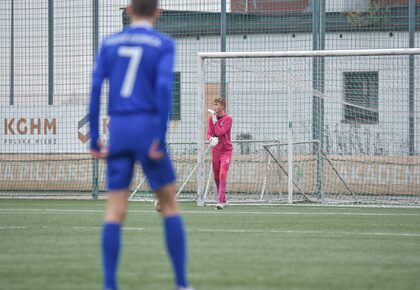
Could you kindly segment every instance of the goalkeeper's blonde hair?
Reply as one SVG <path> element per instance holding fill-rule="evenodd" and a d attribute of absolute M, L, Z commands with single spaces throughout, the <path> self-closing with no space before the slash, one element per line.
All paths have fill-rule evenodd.
<path fill-rule="evenodd" d="M 222 105 L 224 109 L 225 107 L 226 109 L 226 103 L 225 99 L 221 98 L 222 97 L 218 97 L 214 99 L 213 102 L 214 103 L 218 103 Z"/>

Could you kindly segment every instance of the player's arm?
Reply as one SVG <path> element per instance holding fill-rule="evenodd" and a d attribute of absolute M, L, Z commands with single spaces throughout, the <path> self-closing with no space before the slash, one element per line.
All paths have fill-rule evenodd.
<path fill-rule="evenodd" d="M 167 47 L 165 48 L 157 66 L 157 70 L 155 86 L 156 107 L 158 111 L 160 121 L 159 132 L 158 136 L 161 149 L 165 148 L 167 125 L 171 112 L 172 106 L 172 87 L 173 77 L 174 55 L 175 50 L 174 43 L 171 41 Z"/>
<path fill-rule="evenodd" d="M 212 119 L 212 117 L 211 116 L 208 120 L 208 127 L 207 134 L 207 138 L 210 142 L 210 144 L 212 147 L 216 146 L 219 142 L 219 138 L 215 136 L 214 135 L 214 123 Z"/>
<path fill-rule="evenodd" d="M 208 120 L 207 138 L 208 141 L 211 137 L 213 137 L 213 124 L 211 118 L 211 116 Z"/>
<path fill-rule="evenodd" d="M 90 147 L 91 151 L 100 152 L 101 148 L 101 145 L 99 141 L 99 125 L 100 103 L 100 98 L 101 94 L 102 84 L 107 75 L 106 72 L 106 59 L 104 50 L 104 46 L 102 45 L 97 56 L 95 67 L 93 71 L 92 78 L 92 84 L 90 97 L 89 114 L 89 121 Z"/>
<path fill-rule="evenodd" d="M 214 134 L 215 136 L 219 137 L 223 135 L 230 129 L 231 129 L 232 125 L 232 119 L 233 118 L 229 117 L 223 122 L 223 127 L 220 127 L 220 123 L 218 123 L 213 126 Z"/>

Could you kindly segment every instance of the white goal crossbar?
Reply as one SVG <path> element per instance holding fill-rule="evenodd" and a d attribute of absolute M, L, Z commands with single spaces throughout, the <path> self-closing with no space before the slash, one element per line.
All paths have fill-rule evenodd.
<path fill-rule="evenodd" d="M 307 57 L 334 57 L 357 56 L 386 56 L 409 55 L 416 55 L 420 54 L 420 48 L 405 48 L 403 49 L 377 49 L 355 50 L 329 50 L 307 51 L 287 51 L 243 52 L 200 52 L 197 54 L 200 59 L 209 59 L 214 58 L 218 59 L 237 58 L 266 58 Z"/>

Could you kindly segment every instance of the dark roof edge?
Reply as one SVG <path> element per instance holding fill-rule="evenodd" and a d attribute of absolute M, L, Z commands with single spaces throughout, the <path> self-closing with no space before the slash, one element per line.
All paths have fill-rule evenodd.
<path fill-rule="evenodd" d="M 276 14 L 242 13 L 227 13 L 227 35 L 287 33 L 312 33 L 312 12 L 299 12 L 287 13 L 284 12 Z M 326 14 L 326 32 L 373 32 L 396 31 L 408 31 L 408 7 L 393 7 L 387 9 L 386 14 L 378 15 L 369 15 L 369 13 L 360 13 L 352 14 L 344 12 L 331 12 Z M 177 38 L 188 37 L 220 35 L 220 25 L 214 25 L 220 23 L 220 13 L 214 12 L 164 10 L 162 16 L 157 24 L 158 29 Z M 415 27 L 416 31 L 420 31 L 420 10 L 416 8 L 416 23 Z M 416 5 L 419 9 L 420 5 Z"/>
<path fill-rule="evenodd" d="M 312 12 L 296 12 L 292 13 L 270 14 L 261 14 L 227 13 L 227 35 L 260 34 L 267 34 L 272 33 L 276 34 L 287 33 L 312 33 Z M 331 12 L 326 14 L 326 32 L 370 32 L 393 31 L 408 31 L 408 8 L 404 7 L 389 8 L 387 13 L 378 17 L 372 16 L 367 13 L 358 13 L 354 14 L 343 12 Z M 157 24 L 157 28 L 175 37 L 209 36 L 214 35 L 220 35 L 220 13 L 214 12 L 178 11 L 166 10 Z M 415 27 L 416 31 L 420 31 L 420 21 L 417 20 Z M 420 9 L 416 9 L 416 19 L 420 19 Z"/>

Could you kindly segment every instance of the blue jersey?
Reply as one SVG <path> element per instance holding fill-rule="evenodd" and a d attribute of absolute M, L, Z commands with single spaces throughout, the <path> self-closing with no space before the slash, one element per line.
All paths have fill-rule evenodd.
<path fill-rule="evenodd" d="M 125 28 L 120 32 L 109 36 L 104 39 L 98 53 L 95 68 L 93 72 L 91 98 L 89 110 L 91 149 L 98 149 L 97 142 L 99 135 L 99 120 L 101 88 L 104 80 L 109 79 L 109 94 L 108 113 L 111 117 L 115 115 L 125 115 L 147 113 L 156 115 L 159 123 L 159 140 L 164 146 L 168 119 L 171 111 L 172 99 L 172 84 L 175 44 L 171 38 L 153 29 L 146 24 L 142 23 Z"/>

